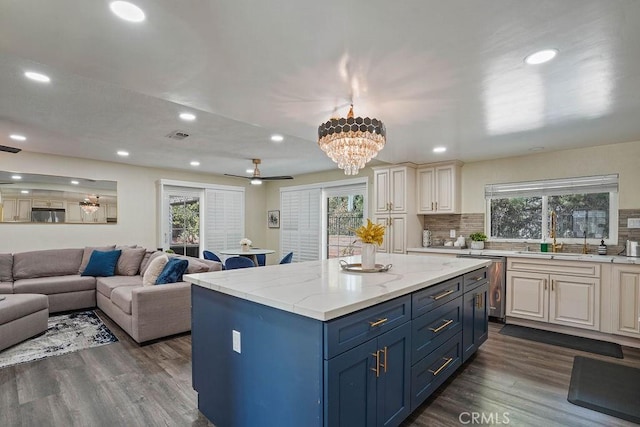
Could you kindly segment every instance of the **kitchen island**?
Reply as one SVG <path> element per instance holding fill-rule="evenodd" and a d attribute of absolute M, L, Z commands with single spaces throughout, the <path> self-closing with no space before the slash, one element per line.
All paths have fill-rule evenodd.
<path fill-rule="evenodd" d="M 337 259 L 208 273 L 186 275 L 184 279 L 192 283 L 192 337 L 193 385 L 198 394 L 198 407 L 203 414 L 219 427 L 271 425 L 285 426 L 398 425 L 477 349 L 487 337 L 487 288 L 485 260 L 378 254 L 377 263 L 393 265 L 387 273 L 354 273 L 341 270 Z M 346 262 L 359 262 L 359 257 L 346 258 Z"/>

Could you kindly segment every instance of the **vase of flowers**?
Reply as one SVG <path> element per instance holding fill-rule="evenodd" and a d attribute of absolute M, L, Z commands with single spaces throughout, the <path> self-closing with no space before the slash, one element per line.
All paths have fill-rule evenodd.
<path fill-rule="evenodd" d="M 361 265 L 363 270 L 372 270 L 376 268 L 375 258 L 377 247 L 382 244 L 385 230 L 384 225 L 372 223 L 370 219 L 367 219 L 367 225 L 364 225 L 355 230 L 355 234 L 362 241 L 361 260 Z"/>
<path fill-rule="evenodd" d="M 484 243 L 487 239 L 487 237 L 484 233 L 480 232 L 478 232 L 470 234 L 469 238 L 471 239 L 471 249 L 477 249 L 479 250 L 484 249 Z"/>
<path fill-rule="evenodd" d="M 243 252 L 247 252 L 249 251 L 251 247 L 252 241 L 246 238 L 244 238 L 240 240 L 240 242 L 241 248 Z"/>

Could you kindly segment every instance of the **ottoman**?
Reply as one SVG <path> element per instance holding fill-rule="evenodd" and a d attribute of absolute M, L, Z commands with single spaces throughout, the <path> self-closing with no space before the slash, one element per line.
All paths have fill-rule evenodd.
<path fill-rule="evenodd" d="M 48 307 L 48 296 L 39 294 L 0 294 L 0 351 L 47 330 L 47 324 L 49 312 Z"/>

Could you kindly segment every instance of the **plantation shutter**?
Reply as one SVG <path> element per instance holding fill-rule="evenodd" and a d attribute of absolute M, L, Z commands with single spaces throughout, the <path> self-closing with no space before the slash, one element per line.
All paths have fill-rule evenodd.
<path fill-rule="evenodd" d="M 289 190 L 282 190 L 280 197 L 281 218 L 280 241 L 281 257 L 293 251 L 293 262 L 320 260 L 321 230 L 321 192 L 320 188 Z"/>
<path fill-rule="evenodd" d="M 205 195 L 206 202 L 205 215 L 205 244 L 203 248 L 214 252 L 228 248 L 235 248 L 239 247 L 239 242 L 244 236 L 244 192 L 240 191 L 217 189 L 207 189 Z"/>

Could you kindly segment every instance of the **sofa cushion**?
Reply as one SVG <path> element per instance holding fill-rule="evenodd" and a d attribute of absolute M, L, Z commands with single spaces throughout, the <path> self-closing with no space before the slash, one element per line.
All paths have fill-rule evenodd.
<path fill-rule="evenodd" d="M 0 294 L 12 294 L 13 292 L 13 282 L 0 282 Z"/>
<path fill-rule="evenodd" d="M 206 260 L 188 256 L 180 255 L 173 255 L 169 257 L 172 258 L 186 259 L 188 262 L 188 267 L 185 274 L 203 273 L 205 272 L 222 270 L 222 263 L 215 261 L 210 260 Z"/>
<path fill-rule="evenodd" d="M 132 300 L 132 290 L 138 288 L 131 286 L 125 286 L 116 288 L 112 291 L 111 298 L 112 303 L 114 304 L 123 311 L 127 314 L 131 314 Z"/>
<path fill-rule="evenodd" d="M 12 271 L 13 267 L 13 255 L 9 253 L 7 254 L 0 254 L 0 282 L 9 282 L 13 281 L 13 275 Z"/>
<path fill-rule="evenodd" d="M 91 255 L 94 250 L 106 251 L 110 251 L 115 249 L 115 244 L 110 246 L 96 247 L 84 247 L 83 253 L 80 265 L 78 269 L 78 274 L 82 274 L 88 263 L 90 259 Z"/>
<path fill-rule="evenodd" d="M 13 280 L 54 276 L 77 275 L 80 264 L 82 259 L 83 249 L 54 249 L 52 250 L 45 250 L 17 253 L 13 255 Z"/>
<path fill-rule="evenodd" d="M 25 279 L 21 279 L 14 282 L 14 293 L 28 293 L 51 294 L 63 293 L 90 290 L 94 290 L 96 285 L 96 279 L 92 276 L 83 277 L 79 275 L 71 275 L 48 277 Z"/>
<path fill-rule="evenodd" d="M 158 277 L 161 273 L 165 266 L 168 261 L 168 256 L 165 254 L 161 254 L 163 255 L 157 257 L 150 262 L 143 276 L 143 286 L 148 286 L 155 285 L 156 281 Z"/>
<path fill-rule="evenodd" d="M 188 261 L 184 259 L 172 258 L 167 263 L 158 277 L 155 283 L 157 285 L 180 282 L 182 281 L 182 277 L 186 270 L 188 265 Z"/>
<path fill-rule="evenodd" d="M 146 248 L 124 248 L 118 261 L 116 267 L 115 274 L 122 276 L 133 276 L 137 274 L 140 269 L 141 262 L 146 252 Z"/>
<path fill-rule="evenodd" d="M 106 277 L 114 275 L 117 263 L 122 251 L 120 250 L 104 251 L 94 250 L 91 255 L 89 262 L 81 275 L 84 276 L 97 276 Z"/>
<path fill-rule="evenodd" d="M 162 251 L 147 251 L 145 254 L 141 263 L 140 270 L 140 275 L 144 275 L 151 261 L 156 258 L 163 255 L 165 253 Z"/>
<path fill-rule="evenodd" d="M 12 321 L 40 311 L 49 308 L 48 299 L 45 295 L 21 294 L 19 295 L 15 295 L 7 296 L 5 300 L 0 301 L 0 325 L 3 325 Z"/>
<path fill-rule="evenodd" d="M 135 276 L 119 276 L 115 276 L 107 277 L 100 277 L 96 278 L 96 291 L 108 298 L 111 298 L 111 294 L 113 289 L 124 286 L 142 286 L 142 276 L 137 275 Z"/>

